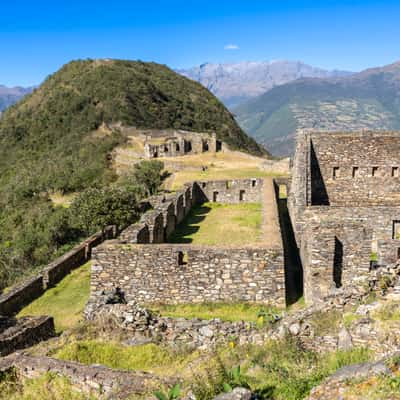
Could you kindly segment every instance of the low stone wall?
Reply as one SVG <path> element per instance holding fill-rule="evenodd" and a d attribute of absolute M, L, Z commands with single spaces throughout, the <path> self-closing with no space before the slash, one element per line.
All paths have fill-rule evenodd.
<path fill-rule="evenodd" d="M 79 267 L 88 261 L 91 257 L 91 253 L 93 248 L 106 239 L 110 239 L 116 236 L 116 228 L 112 226 L 105 228 L 104 233 L 100 232 L 93 235 L 77 246 L 45 267 L 37 276 L 30 278 L 24 282 L 12 288 L 6 293 L 0 296 L 0 315 L 9 316 L 16 314 L 23 308 L 30 303 L 41 296 L 48 288 L 55 285 L 74 269 Z"/>
<path fill-rule="evenodd" d="M 16 350 L 25 348 L 33 345 L 41 341 L 49 338 L 55 336 L 55 331 L 53 318 L 48 316 L 43 316 L 39 317 L 24 317 L 17 319 L 0 319 L 0 356 L 4 356 L 13 352 Z"/>
<path fill-rule="evenodd" d="M 251 202 L 255 203 L 261 202 L 261 198 L 263 185 L 263 179 L 253 179 L 228 180 L 214 181 L 208 181 L 198 182 L 199 187 L 203 193 L 207 200 L 205 201 L 234 204 L 244 202 Z"/>
<path fill-rule="evenodd" d="M 260 302 L 280 306 L 285 306 L 285 281 L 283 248 L 266 249 L 262 248 L 225 248 L 184 245 L 126 245 L 113 241 L 105 243 L 93 250 L 91 282 L 91 302 L 101 297 L 103 292 L 119 288 L 124 292 L 127 300 L 135 300 L 146 303 L 178 303 L 239 301 Z"/>
<path fill-rule="evenodd" d="M 161 341 L 170 346 L 180 348 L 213 349 L 222 343 L 233 342 L 241 345 L 254 344 L 262 345 L 270 336 L 270 325 L 258 326 L 253 322 L 238 321 L 236 322 L 222 321 L 218 319 L 204 320 L 196 318 L 191 319 L 162 317 L 155 314 L 133 301 L 126 304 L 105 304 L 101 306 L 93 304 L 86 309 L 86 317 L 91 320 L 98 320 L 98 324 L 105 319 L 109 321 L 111 316 L 118 329 L 122 329 L 126 338 L 126 342 L 133 345 L 139 343 L 157 342 Z M 279 316 L 275 315 L 275 321 L 279 321 Z"/>
<path fill-rule="evenodd" d="M 15 369 L 20 377 L 30 379 L 37 378 L 46 373 L 51 372 L 68 378 L 77 389 L 94 395 L 99 394 L 105 394 L 108 398 L 119 399 L 123 399 L 127 398 L 131 395 L 142 395 L 148 393 L 166 386 L 171 386 L 177 381 L 172 379 L 161 378 L 149 373 L 137 371 L 124 371 L 111 369 L 103 366 L 95 365 L 88 366 L 76 362 L 64 361 L 47 357 L 35 357 L 17 353 L 0 360 L 0 372 L 6 372 Z"/>
<path fill-rule="evenodd" d="M 225 180 L 217 181 L 195 182 L 185 185 L 184 189 L 168 196 L 164 195 L 152 197 L 149 201 L 152 209 L 143 214 L 139 222 L 128 227 L 122 231 L 119 237 L 124 242 L 137 244 L 156 243 L 164 243 L 175 229 L 177 225 L 181 222 L 190 211 L 193 205 L 200 204 L 207 202 L 216 202 L 234 204 L 242 202 L 261 202 L 264 183 L 262 179 L 244 179 L 242 180 Z"/>
<path fill-rule="evenodd" d="M 20 311 L 24 307 L 42 295 L 45 292 L 43 276 L 40 275 L 35 277 L 31 278 L 19 285 L 13 288 L 6 293 L 0 296 L 0 315 L 6 316 L 8 315 L 12 315 Z"/>

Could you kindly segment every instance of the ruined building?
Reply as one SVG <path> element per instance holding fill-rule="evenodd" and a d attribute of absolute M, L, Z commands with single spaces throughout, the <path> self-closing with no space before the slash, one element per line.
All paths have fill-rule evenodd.
<path fill-rule="evenodd" d="M 181 156 L 187 154 L 198 154 L 206 152 L 217 152 L 222 150 L 223 143 L 216 139 L 216 133 L 202 133 L 179 130 L 172 130 L 164 131 L 147 131 L 144 146 L 144 150 L 146 158 L 170 157 Z"/>
<path fill-rule="evenodd" d="M 183 191 L 150 199 L 152 209 L 143 215 L 139 223 L 132 225 L 122 232 L 118 240 L 108 241 L 94 249 L 92 256 L 91 289 L 90 299 L 86 309 L 87 316 L 103 304 L 108 293 L 117 291 L 123 293 L 126 301 L 136 301 L 140 303 L 190 303 L 244 301 L 257 302 L 280 306 L 285 306 L 285 285 L 284 254 L 278 219 L 278 211 L 276 202 L 264 203 L 264 212 L 271 216 L 266 225 L 274 239 L 250 245 L 230 246 L 224 243 L 224 237 L 219 245 L 211 246 L 182 243 L 176 244 L 168 243 L 168 237 L 189 212 L 193 205 L 208 202 L 230 203 L 251 202 L 258 202 L 262 203 L 266 192 L 273 194 L 275 190 L 272 180 L 252 179 L 196 182 L 186 185 Z"/>
<path fill-rule="evenodd" d="M 342 287 L 352 284 L 364 285 L 370 270 L 396 261 L 400 254 L 400 133 L 386 132 L 330 133 L 304 132 L 298 136 L 297 146 L 293 162 L 292 179 L 288 202 L 288 206 L 301 259 L 304 273 L 304 295 L 307 303 L 315 303 Z"/>

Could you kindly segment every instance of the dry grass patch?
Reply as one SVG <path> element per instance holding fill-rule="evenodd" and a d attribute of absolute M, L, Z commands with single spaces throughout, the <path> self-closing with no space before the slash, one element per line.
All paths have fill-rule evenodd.
<path fill-rule="evenodd" d="M 256 157 L 237 151 L 226 151 L 216 153 L 205 153 L 194 155 L 188 155 L 181 157 L 167 158 L 161 159 L 165 164 L 167 170 L 173 174 L 165 185 L 169 189 L 174 190 L 179 189 L 185 183 L 197 180 L 213 180 L 232 179 L 261 178 L 271 176 L 278 176 L 280 173 L 272 173 L 263 170 L 264 158 Z M 202 167 L 207 167 L 203 172 Z"/>
<path fill-rule="evenodd" d="M 72 202 L 77 195 L 77 193 L 73 193 L 63 194 L 59 192 L 58 192 L 51 194 L 49 197 L 51 200 L 54 206 L 60 206 L 65 208 L 69 208 Z"/>

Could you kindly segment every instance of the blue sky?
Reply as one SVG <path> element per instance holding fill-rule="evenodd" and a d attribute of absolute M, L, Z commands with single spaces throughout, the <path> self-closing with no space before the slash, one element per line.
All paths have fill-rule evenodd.
<path fill-rule="evenodd" d="M 139 59 L 163 63 L 175 68 L 187 67 L 207 62 L 226 62 L 281 59 L 300 60 L 315 66 L 357 71 L 369 67 L 387 64 L 400 59 L 399 39 L 400 35 L 400 1 L 315 1 L 201 0 L 179 1 L 175 0 L 87 1 L 81 0 L 25 1 L 13 0 L 0 4 L 0 83 L 10 86 L 38 84 L 48 75 L 70 60 L 80 58 L 110 58 Z"/>

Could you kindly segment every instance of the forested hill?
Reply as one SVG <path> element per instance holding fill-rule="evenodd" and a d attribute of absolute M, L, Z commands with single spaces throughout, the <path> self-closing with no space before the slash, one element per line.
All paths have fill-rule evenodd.
<path fill-rule="evenodd" d="M 114 147 L 123 142 L 124 138 L 118 130 L 100 133 L 99 127 L 104 123 L 119 123 L 140 128 L 180 128 L 193 131 L 215 131 L 218 137 L 232 147 L 258 155 L 268 154 L 241 130 L 230 113 L 210 92 L 199 84 L 181 76 L 164 66 L 152 63 L 116 60 L 87 60 L 70 62 L 50 77 L 38 88 L 4 112 L 0 121 L 0 268 L 0 279 L 3 283 L 12 280 L 9 276 L 2 275 L 2 270 L 13 276 L 16 268 L 22 270 L 46 262 L 61 251 L 60 246 L 68 245 L 78 237 L 68 221 L 68 215 L 51 202 L 52 193 L 81 192 L 88 188 L 95 187 L 103 188 L 116 180 L 109 156 Z"/>
<path fill-rule="evenodd" d="M 104 144 L 89 138 L 88 133 L 96 129 L 104 122 L 108 123 L 117 122 L 141 128 L 180 128 L 195 131 L 216 131 L 219 138 L 227 143 L 233 148 L 259 155 L 267 153 L 241 130 L 230 113 L 211 93 L 199 84 L 181 76 L 164 66 L 152 63 L 116 60 L 89 60 L 71 62 L 49 78 L 36 90 L 4 113 L 0 125 L 0 140 L 3 163 L 2 168 L 9 164 L 8 156 L 10 152 L 24 152 L 18 156 L 28 156 L 28 162 L 35 161 L 29 169 L 38 167 L 43 155 L 48 166 L 49 159 L 54 161 L 50 172 L 45 166 L 39 165 L 42 173 L 51 172 L 52 178 L 58 181 L 60 174 L 80 181 L 78 175 L 95 175 L 99 177 L 99 168 L 104 158 L 86 154 Z M 88 157 L 96 157 L 96 165 L 87 162 Z M 73 189 L 85 182 L 69 182 Z M 84 164 L 85 173 L 80 169 L 83 160 Z M 46 181 L 46 188 L 52 183 Z M 29 154 L 24 153 L 29 146 Z"/>

